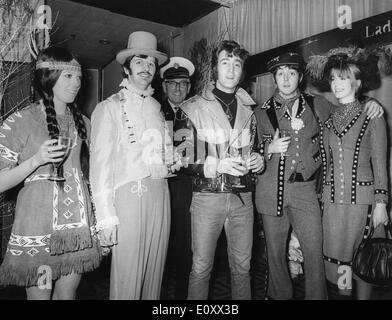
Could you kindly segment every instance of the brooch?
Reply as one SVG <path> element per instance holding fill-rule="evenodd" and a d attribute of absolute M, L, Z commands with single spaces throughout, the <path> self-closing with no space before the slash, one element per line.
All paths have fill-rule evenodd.
<path fill-rule="evenodd" d="M 298 131 L 305 127 L 303 120 L 298 118 L 293 118 L 291 121 L 291 125 L 292 129 Z"/>

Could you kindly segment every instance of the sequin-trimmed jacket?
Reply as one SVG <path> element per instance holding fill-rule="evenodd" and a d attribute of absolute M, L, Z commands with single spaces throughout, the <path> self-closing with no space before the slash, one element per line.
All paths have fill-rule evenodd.
<path fill-rule="evenodd" d="M 291 141 L 285 157 L 283 157 L 279 154 L 272 154 L 266 164 L 266 168 L 263 174 L 259 177 L 255 195 L 255 202 L 258 212 L 263 214 L 280 216 L 283 214 L 284 196 L 284 191 L 285 185 L 294 172 L 300 173 L 305 181 L 312 180 L 317 170 L 321 170 L 322 165 L 323 151 L 321 144 L 322 124 L 327 118 L 330 112 L 331 106 L 329 102 L 322 96 L 313 96 L 302 92 L 299 98 L 299 105 L 296 117 L 302 120 L 304 124 L 303 128 L 299 130 L 292 130 L 288 112 L 273 97 L 268 100 L 260 107 L 255 110 L 257 122 L 257 130 L 259 139 L 262 143 L 262 149 L 267 160 L 268 158 L 268 147 L 274 136 L 277 127 L 280 129 L 289 129 L 291 133 Z M 276 123 L 272 121 L 275 117 Z"/>
<path fill-rule="evenodd" d="M 128 182 L 141 180 L 154 174 L 153 167 L 149 163 L 150 159 L 150 152 L 154 151 L 155 141 L 158 145 L 164 142 L 172 143 L 159 103 L 151 95 L 153 90 L 142 91 L 128 85 L 128 88 L 124 88 L 97 105 L 92 114 L 91 120 L 92 126 L 90 154 L 90 173 L 91 187 L 96 210 L 97 230 L 119 224 L 114 203 L 114 196 L 117 189 Z"/>
<path fill-rule="evenodd" d="M 331 115 L 325 122 L 324 146 L 327 154 L 327 165 L 328 169 L 324 178 L 323 202 L 327 202 L 345 204 L 372 204 L 375 202 L 388 202 L 387 153 L 387 138 L 386 123 L 384 118 L 378 118 L 370 119 L 363 110 L 364 104 L 362 104 L 362 110 L 352 117 L 350 122 L 341 133 L 336 130 Z"/>
<path fill-rule="evenodd" d="M 186 152 L 186 156 L 190 156 L 190 164 L 188 168 L 184 169 L 185 173 L 193 177 L 193 180 L 198 179 L 212 178 L 218 178 L 217 167 L 220 160 L 228 156 L 228 145 L 234 146 L 239 149 L 248 150 L 253 150 L 253 143 L 255 136 L 256 125 L 252 107 L 255 103 L 246 91 L 241 88 L 236 91 L 237 105 L 237 113 L 234 128 L 232 128 L 228 119 L 220 104 L 213 95 L 211 86 L 200 96 L 196 95 L 182 104 L 179 111 L 176 116 L 179 120 L 175 124 L 175 139 L 177 142 L 183 140 L 183 144 L 187 145 Z"/>

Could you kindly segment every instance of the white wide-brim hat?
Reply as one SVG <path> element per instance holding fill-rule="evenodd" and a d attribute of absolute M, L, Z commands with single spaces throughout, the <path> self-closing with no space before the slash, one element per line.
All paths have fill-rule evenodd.
<path fill-rule="evenodd" d="M 151 56 L 157 58 L 159 66 L 163 64 L 168 60 L 168 56 L 164 53 L 157 50 L 157 39 L 153 33 L 142 31 L 137 31 L 130 34 L 129 36 L 127 48 L 122 50 L 117 54 L 116 59 L 122 65 L 128 57 L 135 55 L 144 55 Z"/>

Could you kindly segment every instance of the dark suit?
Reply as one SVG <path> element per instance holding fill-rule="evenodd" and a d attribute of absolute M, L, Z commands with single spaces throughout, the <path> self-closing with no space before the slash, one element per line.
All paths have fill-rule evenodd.
<path fill-rule="evenodd" d="M 171 227 L 169 245 L 166 264 L 161 299 L 187 299 L 189 272 L 190 274 L 192 263 L 191 238 L 191 223 L 189 210 L 192 199 L 192 183 L 191 178 L 179 172 L 176 172 L 177 176 L 168 179 L 170 192 L 171 204 Z M 173 129 L 175 117 L 174 112 L 168 101 L 162 102 L 162 111 L 170 129 L 173 134 Z"/>

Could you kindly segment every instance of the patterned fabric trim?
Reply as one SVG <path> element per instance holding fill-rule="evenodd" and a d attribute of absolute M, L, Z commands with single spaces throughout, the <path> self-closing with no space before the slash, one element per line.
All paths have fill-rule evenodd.
<path fill-rule="evenodd" d="M 320 153 L 321 151 L 322 166 L 323 180 L 321 194 L 322 194 L 324 190 L 324 186 L 326 181 L 327 169 L 327 160 L 326 153 L 323 142 L 324 138 L 324 129 L 323 125 L 321 121 L 318 117 L 316 117 L 319 125 L 320 130 L 319 139 Z"/>
<path fill-rule="evenodd" d="M 51 235 L 50 234 L 39 236 L 25 236 L 17 235 L 13 233 L 11 233 L 9 241 L 9 245 L 24 247 L 46 246 L 50 245 L 49 244 Z"/>
<path fill-rule="evenodd" d="M 8 126 L 6 122 L 3 122 L 2 126 L 0 128 L 4 130 L 11 131 L 11 127 Z"/>
<path fill-rule="evenodd" d="M 331 263 L 333 263 L 339 265 L 346 265 L 350 266 L 352 265 L 352 261 L 343 261 L 323 255 L 324 259 L 325 260 Z"/>
<path fill-rule="evenodd" d="M 341 133 L 338 132 L 333 124 L 332 117 L 331 115 L 330 118 L 326 121 L 329 121 L 330 128 L 332 127 L 333 130 L 336 135 L 340 138 L 342 138 L 351 128 L 356 122 L 361 115 L 362 111 L 360 111 L 350 122 Z"/>
<path fill-rule="evenodd" d="M 388 191 L 384 189 L 376 189 L 375 192 L 375 194 L 379 194 L 388 195 Z"/>
<path fill-rule="evenodd" d="M 38 247 L 38 250 L 37 247 L 32 247 L 31 249 L 27 250 L 24 251 L 24 250 L 11 249 L 7 247 L 7 249 L 6 251 L 15 256 L 21 256 L 24 252 L 24 254 L 28 254 L 29 256 L 33 257 L 39 253 L 41 252 L 45 252 L 50 254 L 50 250 L 49 246 L 47 246 L 43 248 Z"/>
<path fill-rule="evenodd" d="M 371 230 L 370 225 L 371 225 L 372 209 L 372 205 L 369 205 L 368 208 L 368 212 L 366 222 L 365 229 L 363 237 L 363 239 L 366 239 L 369 235 Z"/>
<path fill-rule="evenodd" d="M 374 181 L 357 181 L 357 185 L 360 186 L 367 186 L 374 185 Z"/>
<path fill-rule="evenodd" d="M 122 94 L 121 103 L 121 108 L 122 116 L 125 121 L 126 129 L 128 133 L 128 139 L 129 143 L 136 143 L 136 140 L 135 131 L 131 121 L 129 119 L 127 112 L 126 113 L 124 104 L 126 100 L 124 96 L 124 94 Z"/>
<path fill-rule="evenodd" d="M 263 141 L 266 141 L 271 142 L 273 138 L 271 134 L 263 134 L 262 137 Z"/>
<path fill-rule="evenodd" d="M 260 154 L 264 156 L 265 148 L 265 146 L 266 142 L 271 143 L 272 139 L 272 135 L 270 134 L 263 134 L 262 137 L 262 141 L 259 146 L 259 150 Z"/>
<path fill-rule="evenodd" d="M 82 188 L 82 184 L 79 174 L 77 170 L 78 169 L 72 168 L 76 184 L 78 200 L 79 200 L 79 204 L 81 220 L 82 225 L 88 226 L 87 225 L 87 220 L 86 205 L 84 196 Z"/>
<path fill-rule="evenodd" d="M 41 180 L 46 180 L 48 179 L 50 175 L 48 174 L 37 174 L 39 175 L 35 175 L 29 176 L 29 177 L 25 179 L 25 184 L 28 183 Z"/>
<path fill-rule="evenodd" d="M 284 184 L 285 164 L 285 158 L 287 157 L 280 157 L 278 171 L 278 176 L 277 183 L 278 181 L 277 200 L 277 216 L 282 216 L 283 212 L 284 189 Z"/>
<path fill-rule="evenodd" d="M 295 116 L 295 118 L 299 119 L 305 111 L 306 109 L 306 102 L 302 94 L 301 94 L 298 99 L 299 99 L 298 105 L 299 104 L 298 108 L 297 113 Z M 290 121 L 292 120 L 291 116 L 288 111 L 287 109 L 285 113 L 284 112 L 284 117 Z M 276 103 L 275 99 L 273 99 L 274 107 L 278 109 L 282 106 L 280 105 L 279 107 Z"/>
<path fill-rule="evenodd" d="M 15 164 L 18 160 L 18 153 L 13 151 L 7 147 L 1 144 L 0 145 L 0 157 L 2 157 L 7 160 L 11 162 L 15 162 Z M 11 127 L 6 123 L 15 123 L 15 117 L 21 118 L 22 116 L 20 112 L 16 111 L 3 122 L 0 128 L 6 131 L 11 131 Z M 0 132 L 0 138 L 5 138 L 6 136 L 5 134 Z"/>
<path fill-rule="evenodd" d="M 87 225 L 86 209 L 86 205 L 84 199 L 79 177 L 77 170 L 78 169 L 72 168 L 75 180 L 77 190 L 77 194 L 79 202 L 80 222 L 71 223 L 59 224 L 59 214 L 58 210 L 59 190 L 57 183 L 53 183 L 53 230 L 62 230 L 82 227 Z M 72 214 L 71 212 L 67 211 L 62 214 L 68 219 Z M 68 173 L 63 174 L 68 177 L 73 174 Z M 68 198 L 63 201 L 73 201 L 72 199 Z"/>
<path fill-rule="evenodd" d="M 331 163 L 330 183 L 331 187 L 331 197 L 330 202 L 333 203 L 334 203 L 335 190 L 334 187 L 334 167 L 333 156 L 331 146 L 329 149 L 330 153 Z"/>
<path fill-rule="evenodd" d="M 79 63 L 75 60 L 71 60 L 70 62 L 46 61 L 38 61 L 36 64 L 36 68 L 39 69 L 46 68 L 50 70 L 64 70 L 77 73 L 79 75 L 81 75 L 81 67 Z"/>
<path fill-rule="evenodd" d="M 261 107 L 261 109 L 268 109 L 272 107 L 272 102 L 273 98 L 272 97 L 265 102 L 263 104 Z"/>
<path fill-rule="evenodd" d="M 320 151 L 317 151 L 313 156 L 314 161 L 317 162 L 321 159 L 321 155 Z"/>
<path fill-rule="evenodd" d="M 15 162 L 15 164 L 18 160 L 18 153 L 11 150 L 5 146 L 1 144 L 0 145 L 0 156 L 7 160 L 11 162 Z"/>
<path fill-rule="evenodd" d="M 325 126 L 329 129 L 333 128 L 332 127 L 332 118 L 330 115 L 329 117 L 325 122 Z"/>
<path fill-rule="evenodd" d="M 15 123 L 15 118 L 13 116 L 20 118 L 22 118 L 21 112 L 17 111 L 15 112 L 10 116 L 8 116 L 7 120 L 6 118 L 4 122 Z M 11 130 L 10 129 L 6 124 L 5 127 L 2 126 L 0 127 L 7 130 Z M 1 136 L 4 137 L 6 136 Z M 6 128 L 7 126 L 7 129 Z"/>
<path fill-rule="evenodd" d="M 351 204 L 356 204 L 356 194 L 357 178 L 358 162 L 360 147 L 361 142 L 369 123 L 370 119 L 367 115 L 363 124 L 358 138 L 356 142 L 356 146 L 354 152 L 354 157 L 352 170 L 352 174 L 351 195 Z M 359 117 L 360 113 L 358 116 Z"/>
<path fill-rule="evenodd" d="M 320 135 L 320 133 L 318 133 L 316 134 L 311 137 L 312 143 L 314 143 L 319 139 Z"/>
<path fill-rule="evenodd" d="M 131 193 L 136 193 L 140 199 L 141 196 L 142 198 L 143 193 L 148 191 L 146 186 L 142 184 L 142 181 L 138 179 L 137 184 L 136 184 L 131 187 Z"/>

